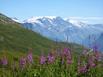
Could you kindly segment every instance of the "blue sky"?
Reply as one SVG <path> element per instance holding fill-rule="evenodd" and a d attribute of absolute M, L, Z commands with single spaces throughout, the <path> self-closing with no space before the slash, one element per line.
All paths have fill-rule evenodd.
<path fill-rule="evenodd" d="M 10 17 L 16 17 L 20 20 L 23 20 L 31 17 L 32 16 L 54 16 L 69 17 L 103 17 L 103 0 L 0 0 L 0 12 L 5 14 Z"/>

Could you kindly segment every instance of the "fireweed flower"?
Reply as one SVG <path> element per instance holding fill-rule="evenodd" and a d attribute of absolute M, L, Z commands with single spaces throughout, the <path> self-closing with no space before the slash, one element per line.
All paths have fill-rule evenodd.
<path fill-rule="evenodd" d="M 55 55 L 54 57 L 53 53 L 49 53 L 47 57 L 49 63 L 53 63 L 55 59 Z"/>
<path fill-rule="evenodd" d="M 70 64 L 72 63 L 72 58 L 71 51 L 69 49 L 68 54 L 66 57 L 67 63 Z"/>
<path fill-rule="evenodd" d="M 26 58 L 25 57 L 21 57 L 19 61 L 19 64 L 21 68 L 24 68 L 26 64 Z"/>
<path fill-rule="evenodd" d="M 82 64 L 81 60 L 80 59 L 79 57 L 78 62 L 78 69 L 77 67 L 78 71 L 78 74 L 82 74 L 87 72 L 88 70 L 87 64 Z"/>
<path fill-rule="evenodd" d="M 64 48 L 63 53 L 61 53 L 65 56 L 67 56 L 69 54 L 70 50 L 68 48 Z"/>
<path fill-rule="evenodd" d="M 95 67 L 96 66 L 95 61 L 95 57 L 94 56 L 90 56 L 88 60 L 88 63 L 89 67 Z"/>
<path fill-rule="evenodd" d="M 67 64 L 71 64 L 72 62 L 72 57 L 71 52 L 69 48 L 64 48 L 63 52 L 62 53 L 62 60 L 66 60 Z"/>
<path fill-rule="evenodd" d="M 40 64 L 45 64 L 46 62 L 46 58 L 43 54 L 40 58 Z"/>
<path fill-rule="evenodd" d="M 8 61 L 6 57 L 3 57 L 1 60 L 1 64 L 5 66 L 6 65 L 8 64 Z"/>
<path fill-rule="evenodd" d="M 70 64 L 72 64 L 72 60 L 71 56 L 67 56 L 66 60 L 67 58 L 67 63 Z"/>
<path fill-rule="evenodd" d="M 87 65 L 82 65 L 84 66 L 78 66 L 78 72 L 79 74 L 84 73 L 85 73 L 89 70 L 87 70 Z"/>
<path fill-rule="evenodd" d="M 66 57 L 68 56 L 71 57 L 71 52 L 69 48 L 64 48 L 63 52 L 62 53 L 63 56 Z"/>
<path fill-rule="evenodd" d="M 29 63 L 33 63 L 33 56 L 32 52 L 29 52 L 27 56 L 27 62 Z"/>

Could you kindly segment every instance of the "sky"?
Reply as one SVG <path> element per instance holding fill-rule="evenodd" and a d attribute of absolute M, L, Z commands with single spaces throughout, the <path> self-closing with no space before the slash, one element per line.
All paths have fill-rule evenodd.
<path fill-rule="evenodd" d="M 22 21 L 29 18 L 33 16 L 60 16 L 66 18 L 64 17 L 68 17 L 74 19 L 78 19 L 82 20 L 82 19 L 86 21 L 87 19 L 92 22 L 103 23 L 103 0 L 0 0 L 0 12 L 10 17 L 15 17 Z"/>

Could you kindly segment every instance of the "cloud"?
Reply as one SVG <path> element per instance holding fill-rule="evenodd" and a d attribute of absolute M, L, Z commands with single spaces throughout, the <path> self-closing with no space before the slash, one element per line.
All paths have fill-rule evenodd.
<path fill-rule="evenodd" d="M 68 17 L 71 19 L 77 19 L 88 20 L 88 19 L 91 20 L 103 20 L 103 17 Z"/>
<path fill-rule="evenodd" d="M 74 20 L 78 20 L 85 23 L 98 23 L 96 24 L 100 23 L 101 24 L 102 23 L 103 25 L 103 17 L 69 17 L 69 19 Z"/>

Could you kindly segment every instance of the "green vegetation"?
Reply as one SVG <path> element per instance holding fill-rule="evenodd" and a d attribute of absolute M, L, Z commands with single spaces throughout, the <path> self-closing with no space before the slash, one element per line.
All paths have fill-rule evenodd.
<path fill-rule="evenodd" d="M 28 50 L 30 48 L 32 48 L 33 49 L 35 54 L 40 54 L 40 52 L 44 52 L 46 53 L 52 48 L 54 48 L 62 46 L 69 46 L 67 45 L 71 46 L 73 47 L 73 46 L 77 49 L 81 48 L 80 47 L 80 46 L 74 44 L 70 44 L 70 45 L 69 44 L 61 43 L 57 43 L 42 36 L 41 35 L 31 31 L 23 28 L 21 25 L 22 24 L 17 23 L 13 21 L 9 18 L 6 16 L 2 14 L 0 14 L 0 50 L 6 50 L 15 51 L 24 52 Z"/>
<path fill-rule="evenodd" d="M 91 50 L 82 50 L 84 51 L 80 54 L 82 55 L 78 55 L 71 51 L 67 48 L 61 49 L 60 47 L 59 52 L 54 50 L 47 55 L 47 56 L 43 54 L 41 56 L 37 56 L 33 54 L 31 50 L 27 53 L 24 54 L 20 52 L 15 52 L 1 51 L 0 54 L 0 77 L 102 77 L 103 75 L 102 70 L 103 72 L 103 67 L 102 69 L 103 63 L 103 54 L 100 53 L 96 51 L 91 52 Z"/>

